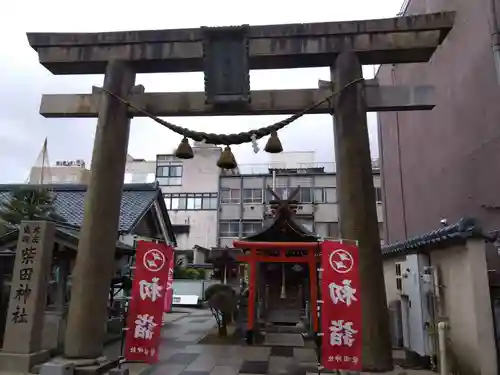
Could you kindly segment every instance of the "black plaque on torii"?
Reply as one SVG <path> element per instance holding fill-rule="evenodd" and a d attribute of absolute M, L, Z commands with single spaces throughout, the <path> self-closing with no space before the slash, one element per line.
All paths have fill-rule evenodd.
<path fill-rule="evenodd" d="M 249 50 L 249 43 L 247 35 L 248 25 L 241 26 L 221 27 L 203 27 L 203 63 L 205 86 L 205 98 L 206 104 L 219 107 L 219 109 L 246 106 L 250 101 Z"/>

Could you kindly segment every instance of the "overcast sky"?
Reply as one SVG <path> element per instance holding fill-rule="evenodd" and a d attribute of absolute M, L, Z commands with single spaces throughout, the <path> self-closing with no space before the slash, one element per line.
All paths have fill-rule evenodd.
<path fill-rule="evenodd" d="M 84 159 L 90 163 L 96 119 L 44 119 L 38 113 L 42 93 L 90 93 L 92 85 L 102 85 L 103 75 L 74 76 L 53 76 L 38 63 L 37 55 L 29 46 L 25 32 L 88 32 L 178 28 L 248 24 L 254 25 L 335 21 L 394 17 L 399 10 L 402 0 L 347 0 L 312 0 L 304 1 L 262 0 L 244 1 L 212 0 L 171 1 L 149 0 L 134 1 L 120 0 L 88 0 L 78 3 L 59 0 L 3 1 L 0 16 L 0 164 L 0 183 L 24 182 L 39 153 L 45 137 L 48 137 L 50 161 Z M 285 151 L 316 151 L 316 162 L 334 161 L 332 120 L 326 115 L 308 115 L 279 132 Z M 148 119 L 133 120 L 128 153 L 135 157 L 154 160 L 157 153 L 170 153 L 180 141 L 178 136 Z M 316 88 L 318 79 L 329 79 L 328 68 L 287 70 L 251 71 L 251 88 L 258 89 Z M 172 122 L 198 130 L 222 133 L 234 133 L 270 124 L 283 118 L 282 116 L 255 116 L 251 117 L 175 118 Z M 203 91 L 203 73 L 138 75 L 136 82 L 144 85 L 147 91 Z M 241 145 L 234 150 L 240 164 L 263 163 L 267 158 L 264 152 L 254 155 L 250 145 Z M 375 114 L 369 114 L 369 125 L 373 157 L 378 156 Z M 365 67 L 365 77 L 373 76 L 374 67 Z M 260 141 L 262 149 L 266 141 Z"/>

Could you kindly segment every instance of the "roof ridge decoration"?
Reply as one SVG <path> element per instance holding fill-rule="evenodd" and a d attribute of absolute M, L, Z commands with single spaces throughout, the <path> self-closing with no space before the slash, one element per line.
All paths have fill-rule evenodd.
<path fill-rule="evenodd" d="M 269 202 L 272 207 L 274 213 L 273 222 L 257 233 L 241 239 L 241 241 L 254 242 L 316 242 L 319 240 L 317 235 L 295 221 L 296 216 L 295 211 L 299 202 L 295 198 L 298 194 L 300 190 L 300 186 L 296 187 L 285 200 L 277 194 L 272 188 L 268 186 L 267 190 L 274 198 Z"/>
<path fill-rule="evenodd" d="M 382 246 L 382 252 L 384 256 L 402 255 L 413 252 L 417 252 L 425 247 L 438 244 L 455 239 L 464 239 L 476 237 L 486 237 L 479 223 L 475 218 L 463 217 L 458 222 L 411 238 L 405 241 L 400 241 L 393 244 Z"/>

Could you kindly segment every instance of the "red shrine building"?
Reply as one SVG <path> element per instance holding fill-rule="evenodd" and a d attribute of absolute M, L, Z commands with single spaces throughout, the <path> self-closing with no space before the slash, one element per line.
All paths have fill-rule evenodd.
<path fill-rule="evenodd" d="M 226 259 L 231 258 L 231 265 L 239 264 L 238 270 L 244 269 L 248 280 L 248 299 L 246 307 L 240 307 L 240 311 L 246 318 L 245 329 L 250 343 L 259 331 L 271 329 L 277 326 L 297 327 L 304 322 L 303 329 L 311 332 L 318 332 L 317 302 L 318 298 L 318 273 L 317 269 L 320 263 L 320 246 L 321 240 L 317 236 L 295 221 L 295 212 L 298 202 L 294 198 L 293 192 L 288 199 L 283 200 L 273 193 L 275 199 L 271 203 L 274 213 L 274 217 L 271 224 L 258 233 L 233 242 L 234 249 L 229 249 L 224 252 Z"/>

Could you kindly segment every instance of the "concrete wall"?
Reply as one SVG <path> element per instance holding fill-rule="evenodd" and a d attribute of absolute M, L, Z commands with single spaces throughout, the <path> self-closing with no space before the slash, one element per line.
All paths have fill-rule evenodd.
<path fill-rule="evenodd" d="M 486 258 L 487 245 L 483 239 L 470 239 L 466 243 L 450 247 L 436 248 L 430 252 L 430 264 L 439 274 L 439 290 L 435 294 L 438 319 L 449 322 L 449 335 L 450 341 L 449 356 L 452 367 L 462 374 L 479 375 L 497 375 L 497 359 L 492 310 Z M 396 287 L 395 263 L 405 262 L 408 257 L 386 259 L 383 263 L 388 303 L 401 298 Z M 429 337 L 430 343 L 433 337 Z"/>
<path fill-rule="evenodd" d="M 377 76 L 381 84 L 431 84 L 436 86 L 437 105 L 433 111 L 379 113 L 379 140 L 385 195 L 387 243 L 392 243 L 434 229 L 442 218 L 447 218 L 449 222 L 457 222 L 462 216 L 476 217 L 487 230 L 500 228 L 500 216 L 497 211 L 500 206 L 500 176 L 491 170 L 500 163 L 500 128 L 497 123 L 500 116 L 500 92 L 495 73 L 488 23 L 489 0 L 410 0 L 407 14 L 456 10 L 455 26 L 429 63 L 416 64 L 386 65 L 381 67 Z"/>

